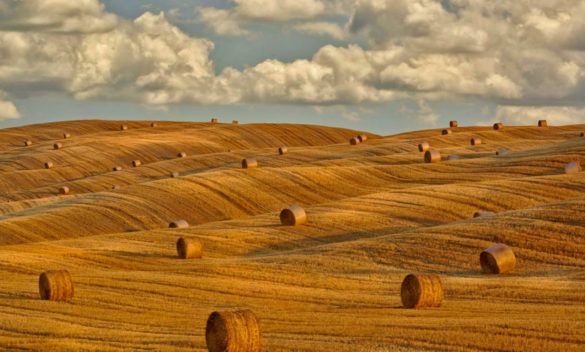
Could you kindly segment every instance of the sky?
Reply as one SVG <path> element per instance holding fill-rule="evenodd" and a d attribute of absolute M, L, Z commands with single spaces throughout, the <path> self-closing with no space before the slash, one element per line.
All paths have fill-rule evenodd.
<path fill-rule="evenodd" d="M 551 125 L 585 123 L 585 1 L 579 0 L 152 0 L 0 0 L 0 128 L 44 122 L 89 118 L 205 121 L 215 116 L 224 121 L 322 124 L 386 134 L 445 126 L 453 118 L 462 125 L 490 124 L 499 120 L 507 124 L 535 124 L 538 119 L 547 119 Z"/>

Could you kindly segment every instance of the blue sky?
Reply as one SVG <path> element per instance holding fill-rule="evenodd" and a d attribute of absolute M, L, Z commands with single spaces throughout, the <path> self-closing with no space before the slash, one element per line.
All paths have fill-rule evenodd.
<path fill-rule="evenodd" d="M 585 33 L 585 5 L 579 1 L 503 1 L 498 3 L 463 0 L 442 1 L 404 0 L 244 0 L 194 1 L 84 0 L 65 5 L 57 0 L 33 0 L 18 3 L 0 0 L 0 127 L 82 118 L 184 120 L 208 120 L 212 115 L 226 121 L 308 123 L 360 129 L 382 134 L 444 126 L 453 118 L 464 124 L 483 124 L 501 120 L 513 124 L 532 123 L 543 117 L 556 124 L 584 122 L 585 46 L 581 39 Z"/>

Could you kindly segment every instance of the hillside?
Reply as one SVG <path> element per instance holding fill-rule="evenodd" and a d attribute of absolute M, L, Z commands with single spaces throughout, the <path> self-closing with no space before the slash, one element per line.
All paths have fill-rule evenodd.
<path fill-rule="evenodd" d="M 309 125 L 180 123 L 140 121 L 91 121 L 53 123 L 0 130 L 0 350 L 167 351 L 205 351 L 205 323 L 212 310 L 249 307 L 259 318 L 264 351 L 584 351 L 585 338 L 585 173 L 565 174 L 564 165 L 571 161 L 585 162 L 585 125 L 540 128 L 535 126 L 510 127 L 497 131 L 489 127 L 460 127 L 443 136 L 440 129 L 411 132 L 386 137 L 368 133 L 368 141 L 352 147 L 347 140 L 365 132 Z M 413 310 L 401 308 L 400 287 L 403 277 L 410 273 L 440 274 L 446 294 L 441 308 Z M 41 301 L 38 292 L 38 274 L 51 269 L 69 269 L 75 285 L 75 298 L 67 303 Z M 478 259 L 481 251 L 497 241 L 512 246 L 518 260 L 515 272 L 499 276 L 482 274 Z M 180 237 L 200 240 L 204 247 L 202 260 L 177 260 L 175 242 Z M 294 203 L 306 209 L 309 223 L 295 227 L 280 226 L 278 211 Z M 444 161 L 427 165 L 416 146 L 425 141 L 442 154 Z M 184 218 L 191 226 L 185 229 L 168 229 L 169 222 Z M 259 168 L 241 169 L 242 158 L 256 157 Z M 495 216 L 472 218 L 478 210 L 494 211 Z M 278 155 L 278 146 L 288 146 L 289 154 Z M 481 145 L 469 145 L 473 136 L 482 138 Z M 496 157 L 495 150 L 506 148 L 509 154 Z M 58 193 L 63 185 L 70 189 L 68 196 Z M 141 160 L 142 166 L 132 167 L 131 160 Z M 460 160 L 445 160 L 448 155 L 458 155 Z M 44 169 L 44 162 L 53 162 L 53 168 Z M 53 143 L 62 143 L 62 148 L 54 150 Z"/>

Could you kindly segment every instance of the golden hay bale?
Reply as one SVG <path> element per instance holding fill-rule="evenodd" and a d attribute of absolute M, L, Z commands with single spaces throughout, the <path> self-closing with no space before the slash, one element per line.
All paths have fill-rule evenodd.
<path fill-rule="evenodd" d="M 571 161 L 565 165 L 565 173 L 568 174 L 578 173 L 582 171 L 582 169 L 580 163 L 577 161 Z"/>
<path fill-rule="evenodd" d="M 367 141 L 368 138 L 367 135 L 363 134 L 364 135 L 358 135 L 357 137 L 361 144 L 362 143 L 364 142 Z"/>
<path fill-rule="evenodd" d="M 495 212 L 489 211 L 477 211 L 473 213 L 473 218 L 484 217 L 492 216 L 496 214 Z"/>
<path fill-rule="evenodd" d="M 62 148 L 63 147 L 62 143 L 54 143 L 53 148 L 54 150 L 58 150 Z"/>
<path fill-rule="evenodd" d="M 141 161 L 139 160 L 133 160 L 132 162 L 132 166 L 134 167 L 138 167 L 141 166 Z"/>
<path fill-rule="evenodd" d="M 179 152 L 177 155 L 178 158 L 183 158 L 187 157 L 187 154 L 184 152 Z"/>
<path fill-rule="evenodd" d="M 150 125 L 150 127 L 154 127 L 153 128 L 158 126 L 158 124 L 154 122 L 153 121 Z"/>
<path fill-rule="evenodd" d="M 112 171 L 121 171 L 123 168 L 120 166 L 116 166 L 112 168 Z"/>
<path fill-rule="evenodd" d="M 70 191 L 69 187 L 65 186 L 63 186 L 59 188 L 59 192 L 63 195 L 66 195 L 70 193 Z"/>
<path fill-rule="evenodd" d="M 580 135 L 580 137 L 585 137 L 585 132 L 581 132 Z"/>
<path fill-rule="evenodd" d="M 218 118 L 212 118 L 211 121 L 212 124 L 217 124 L 218 122 Z"/>
<path fill-rule="evenodd" d="M 504 148 L 501 148 L 497 150 L 496 153 L 497 156 L 506 156 L 508 154 L 508 150 Z"/>
<path fill-rule="evenodd" d="M 119 190 L 120 188 L 120 186 L 118 185 L 113 185 L 111 189 L 114 190 Z"/>
<path fill-rule="evenodd" d="M 232 124 L 237 125 L 239 124 L 239 121 L 238 120 L 234 120 L 233 119 Z"/>
<path fill-rule="evenodd" d="M 349 140 L 351 146 L 352 145 L 358 145 L 360 142 L 359 138 L 355 137 L 353 137 Z"/>
<path fill-rule="evenodd" d="M 458 127 L 458 121 L 454 120 L 451 120 L 449 124 L 451 128 L 455 128 Z"/>
<path fill-rule="evenodd" d="M 260 330 L 257 318 L 251 310 L 245 310 L 241 310 L 214 312 L 209 316 L 206 326 L 206 344 L 209 352 L 261 352 L 261 337 Z"/>
<path fill-rule="evenodd" d="M 504 128 L 504 127 L 503 123 L 494 123 L 493 128 L 495 130 L 500 130 Z"/>
<path fill-rule="evenodd" d="M 447 158 L 448 161 L 460 160 L 462 158 L 458 155 L 448 155 Z"/>
<path fill-rule="evenodd" d="M 426 142 L 425 142 L 418 144 L 418 148 L 419 152 L 425 152 L 430 149 L 430 144 Z"/>
<path fill-rule="evenodd" d="M 66 301 L 72 299 L 74 295 L 74 289 L 71 276 L 67 270 L 56 270 L 54 271 L 47 271 L 42 273 L 39 277 L 39 291 L 41 299 L 53 301 Z"/>
<path fill-rule="evenodd" d="M 442 135 L 448 135 L 452 134 L 452 131 L 449 129 L 443 129 L 442 131 Z"/>
<path fill-rule="evenodd" d="M 201 258 L 202 256 L 202 245 L 200 241 L 190 239 L 178 238 L 176 245 L 178 257 L 182 259 L 186 259 Z"/>
<path fill-rule="evenodd" d="M 427 150 L 424 155 L 424 159 L 425 163 L 436 163 L 441 161 L 441 156 L 439 151 L 437 150 Z"/>
<path fill-rule="evenodd" d="M 473 146 L 480 145 L 482 142 L 481 138 L 477 137 L 472 137 L 470 141 L 470 144 Z"/>
<path fill-rule="evenodd" d="M 496 274 L 500 274 L 513 271 L 516 265 L 516 258 L 512 249 L 506 245 L 501 243 L 493 245 L 483 251 L 480 255 L 480 264 L 483 271 L 487 273 Z"/>
<path fill-rule="evenodd" d="M 171 178 L 175 178 L 179 177 L 179 172 L 172 172 L 170 175 Z"/>
<path fill-rule="evenodd" d="M 53 168 L 54 164 L 51 162 L 45 162 L 44 165 L 45 169 L 49 169 Z"/>
<path fill-rule="evenodd" d="M 171 222 L 169 225 L 169 228 L 177 228 L 181 229 L 184 228 L 188 228 L 189 226 L 188 222 L 185 220 L 182 219 Z"/>
<path fill-rule="evenodd" d="M 256 159 L 254 158 L 246 158 L 242 160 L 242 168 L 246 169 L 250 168 L 254 168 L 258 167 L 258 163 Z"/>
<path fill-rule="evenodd" d="M 286 146 L 282 146 L 278 148 L 278 151 L 279 155 L 283 155 L 288 153 L 288 148 Z"/>
<path fill-rule="evenodd" d="M 71 136 L 70 133 L 64 133 L 63 136 L 64 139 L 68 139 L 72 137 Z"/>
<path fill-rule="evenodd" d="M 401 299 L 403 307 L 408 308 L 419 308 L 440 307 L 444 296 L 441 278 L 437 275 L 419 275 L 409 274 L 404 279 L 401 286 Z"/>
<path fill-rule="evenodd" d="M 123 131 L 124 131 L 128 130 L 128 126 L 123 124 L 123 125 L 120 126 L 120 130 Z"/>
<path fill-rule="evenodd" d="M 31 146 L 33 144 L 32 141 L 28 140 L 24 142 L 24 146 Z"/>
<path fill-rule="evenodd" d="M 291 205 L 289 208 L 283 209 L 280 213 L 280 220 L 282 225 L 291 226 L 301 225 L 307 222 L 307 216 L 305 210 L 301 207 L 297 205 Z"/>
<path fill-rule="evenodd" d="M 548 127 L 547 120 L 539 120 L 538 123 L 538 127 Z"/>

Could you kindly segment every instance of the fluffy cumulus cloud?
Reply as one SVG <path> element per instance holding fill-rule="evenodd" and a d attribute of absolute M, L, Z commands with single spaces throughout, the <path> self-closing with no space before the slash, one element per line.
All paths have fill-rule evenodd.
<path fill-rule="evenodd" d="M 494 121 L 502 121 L 514 125 L 522 125 L 531 124 L 540 119 L 546 119 L 549 124 L 554 125 L 574 124 L 585 123 L 585 108 L 578 108 L 570 106 L 499 106 L 496 111 L 496 117 Z"/>
<path fill-rule="evenodd" d="M 463 0 L 233 0 L 231 7 L 224 9 L 209 7 L 197 9 L 201 20 L 218 33 L 226 35 L 247 35 L 250 29 L 241 25 L 253 22 L 272 22 L 310 33 L 348 39 L 348 34 L 363 38 L 367 45 L 349 44 L 343 47 L 328 45 L 321 48 L 309 59 L 286 62 L 270 59 L 242 70 L 229 68 L 217 73 L 210 57 L 214 44 L 209 40 L 188 35 L 172 24 L 164 14 L 145 13 L 131 22 L 107 12 L 98 0 L 67 1 L 63 0 L 0 0 L 0 89 L 8 93 L 3 99 L 4 115 L 18 116 L 17 109 L 11 109 L 6 96 L 24 96 L 43 91 L 64 91 L 78 99 L 106 98 L 127 100 L 155 106 L 183 103 L 204 104 L 225 104 L 263 102 L 338 106 L 409 98 L 418 103 L 420 119 L 431 123 L 439 118 L 427 103 L 434 100 L 473 97 L 495 102 L 503 107 L 569 105 L 568 101 L 581 101 L 585 95 L 585 2 L 577 0 L 505 0 L 497 1 Z M 348 18 L 344 26 L 330 21 L 331 14 Z"/>
<path fill-rule="evenodd" d="M 1 91 L 0 92 L 0 120 L 11 119 L 16 119 L 20 118 L 20 114 L 15 105 L 15 104 L 10 101 L 6 100 L 6 93 Z"/>

